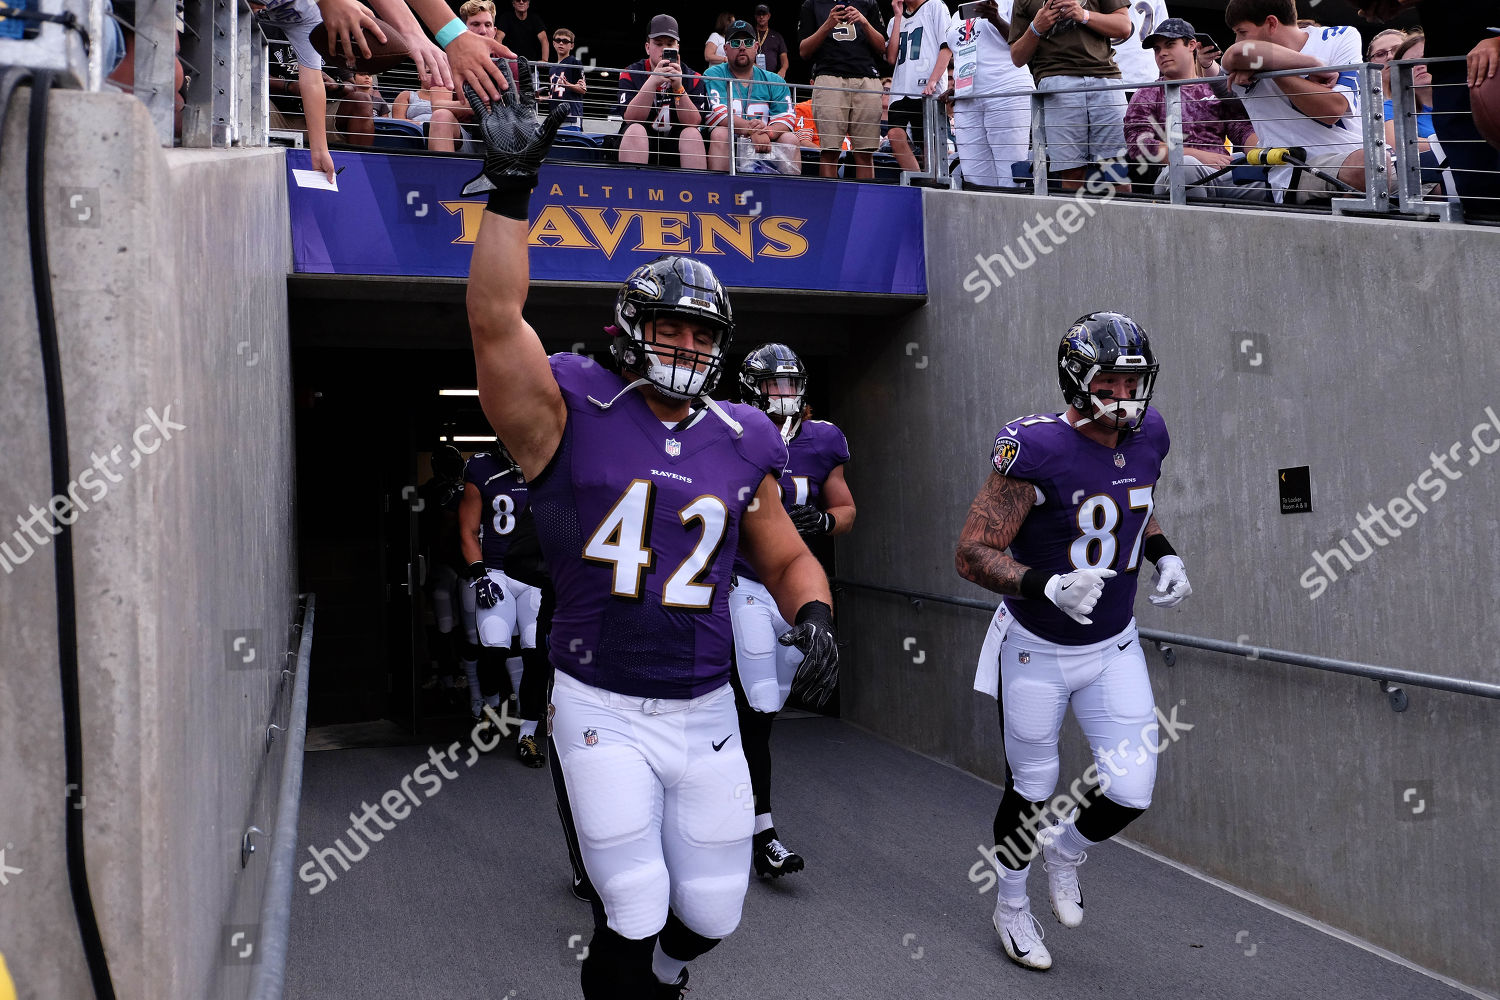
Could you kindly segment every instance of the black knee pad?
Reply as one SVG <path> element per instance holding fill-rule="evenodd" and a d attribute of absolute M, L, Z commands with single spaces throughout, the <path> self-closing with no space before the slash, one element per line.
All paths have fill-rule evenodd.
<path fill-rule="evenodd" d="M 1005 792 L 995 814 L 993 832 L 1000 862 L 1012 870 L 1021 870 L 1036 853 L 1035 835 L 1044 804 L 1027 800 L 1016 791 L 1007 769 L 1007 783 Z"/>
<path fill-rule="evenodd" d="M 658 937 L 663 952 L 670 957 L 683 962 L 692 961 L 713 948 L 720 942 L 720 938 L 708 938 L 698 934 L 686 926 L 673 911 L 669 911 L 667 921 Z"/>
<path fill-rule="evenodd" d="M 1107 840 L 1125 829 L 1128 825 L 1145 812 L 1145 809 L 1131 807 L 1119 804 L 1103 793 L 1099 793 L 1096 785 L 1085 797 L 1079 808 L 1076 826 L 1078 833 L 1089 841 L 1098 842 Z"/>
<path fill-rule="evenodd" d="M 598 925 L 589 943 L 587 956 L 582 962 L 581 983 L 585 1000 L 650 1000 L 656 993 L 658 984 L 651 967 L 655 937 L 638 940 L 624 938 L 606 926 Z"/>

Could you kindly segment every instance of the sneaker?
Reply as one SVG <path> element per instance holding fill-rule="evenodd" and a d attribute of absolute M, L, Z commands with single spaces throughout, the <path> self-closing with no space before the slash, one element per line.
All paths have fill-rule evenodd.
<path fill-rule="evenodd" d="M 799 855 L 786 849 L 776 837 L 773 828 L 755 836 L 753 848 L 754 867 L 758 877 L 771 877 L 778 878 L 783 875 L 803 870 L 805 866 L 804 859 Z"/>
<path fill-rule="evenodd" d="M 1039 832 L 1037 837 L 1048 879 L 1053 911 L 1057 918 L 1065 927 L 1074 928 L 1080 926 L 1083 920 L 1083 908 L 1081 892 L 1076 869 L 1088 858 L 1086 852 L 1073 858 L 1066 855 L 1055 845 L 1057 827 L 1050 827 Z"/>
<path fill-rule="evenodd" d="M 489 753 L 499 746 L 500 739 L 493 723 L 486 714 L 476 714 L 473 718 L 473 724 L 470 730 L 471 737 L 476 748 L 481 753 Z"/>
<path fill-rule="evenodd" d="M 519 738 L 517 744 L 517 756 L 521 762 L 532 768 L 540 768 L 546 765 L 545 755 L 540 749 L 534 735 L 527 735 Z"/>
<path fill-rule="evenodd" d="M 1028 902 L 1015 909 L 1002 900 L 997 900 L 993 923 L 1008 957 L 1014 962 L 1024 967 L 1040 970 L 1050 969 L 1052 963 L 1050 954 L 1042 943 L 1043 932 L 1039 923 L 1032 913 Z"/>
<path fill-rule="evenodd" d="M 691 991 L 687 986 L 688 978 L 688 970 L 684 969 L 678 979 L 672 983 L 657 983 L 655 997 L 661 1000 L 684 1000 L 685 994 Z"/>
<path fill-rule="evenodd" d="M 594 892 L 591 884 L 575 873 L 572 878 L 572 894 L 579 900 L 592 903 L 597 900 L 597 896 Z"/>

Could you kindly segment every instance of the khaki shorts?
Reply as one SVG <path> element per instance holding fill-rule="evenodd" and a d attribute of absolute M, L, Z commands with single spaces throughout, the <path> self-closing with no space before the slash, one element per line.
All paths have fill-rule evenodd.
<path fill-rule="evenodd" d="M 1289 199 L 1299 204 L 1328 201 L 1335 197 L 1359 197 L 1360 193 L 1347 191 L 1309 170 L 1299 170 L 1297 174 L 1296 191 L 1288 193 Z M 1308 166 L 1318 168 L 1322 173 L 1336 177 L 1350 153 L 1346 151 L 1310 156 L 1307 161 Z M 1393 163 L 1388 163 L 1387 179 L 1389 192 L 1393 195 L 1397 192 L 1399 178 Z"/>
<path fill-rule="evenodd" d="M 849 136 L 852 152 L 872 152 L 879 146 L 883 91 L 879 78 L 846 78 L 823 75 L 813 79 L 812 108 L 819 136 L 820 147 L 824 152 L 840 150 L 845 136 Z"/>

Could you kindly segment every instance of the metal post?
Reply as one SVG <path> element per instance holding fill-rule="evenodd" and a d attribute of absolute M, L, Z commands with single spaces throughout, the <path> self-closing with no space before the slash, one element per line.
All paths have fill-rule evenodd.
<path fill-rule="evenodd" d="M 239 0 L 212 0 L 213 22 L 212 45 L 213 88 L 211 96 L 212 110 L 212 145 L 220 147 L 230 147 L 238 136 L 237 101 L 239 82 L 237 19 Z"/>
<path fill-rule="evenodd" d="M 1031 96 L 1032 168 L 1034 193 L 1041 195 L 1048 194 L 1046 134 L 1044 108 L 1044 95 L 1035 91 Z"/>
<path fill-rule="evenodd" d="M 1186 203 L 1186 197 L 1183 170 L 1183 133 L 1180 83 L 1164 80 L 1165 86 L 1165 124 L 1167 151 L 1167 164 L 1170 198 L 1171 205 L 1182 205 Z"/>
<path fill-rule="evenodd" d="M 1410 213 L 1413 209 L 1413 203 L 1420 200 L 1420 165 L 1415 123 L 1415 94 L 1410 82 L 1411 66 L 1391 65 L 1392 100 L 1396 138 L 1395 154 L 1398 183 L 1398 204 L 1401 212 Z"/>
<path fill-rule="evenodd" d="M 182 57 L 187 64 L 193 67 L 182 113 L 182 144 L 187 147 L 203 148 L 213 146 L 213 122 L 215 89 L 222 86 L 221 71 L 217 63 L 214 42 L 214 0 L 185 0 L 183 11 L 185 29 L 182 34 Z"/>
<path fill-rule="evenodd" d="M 1356 74 L 1358 107 L 1362 125 L 1364 154 L 1364 198 L 1333 198 L 1331 204 L 1333 214 L 1338 215 L 1347 210 L 1381 213 L 1389 211 L 1389 174 L 1384 136 L 1383 93 L 1380 67 L 1365 63 Z"/>
<path fill-rule="evenodd" d="M 169 146 L 174 142 L 175 86 L 176 21 L 175 4 L 170 0 L 138 0 L 136 8 L 134 94 L 146 105 L 162 145 Z"/>

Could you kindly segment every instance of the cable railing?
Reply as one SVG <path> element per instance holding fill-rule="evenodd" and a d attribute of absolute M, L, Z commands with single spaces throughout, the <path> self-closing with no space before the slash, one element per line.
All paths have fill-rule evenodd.
<path fill-rule="evenodd" d="M 1253 660 L 1263 660 L 1365 678 L 1377 682 L 1395 712 L 1403 712 L 1408 706 L 1408 697 L 1399 684 L 1500 700 L 1500 685 L 1314 655 L 1147 628 L 1137 627 L 1138 634 L 1158 647 L 1168 667 L 1176 665 L 1175 646 L 1197 648 Z M 835 592 L 846 587 L 903 597 L 918 608 L 924 602 L 944 604 L 993 614 L 999 599 L 989 601 L 938 594 L 844 579 L 831 580 Z"/>

